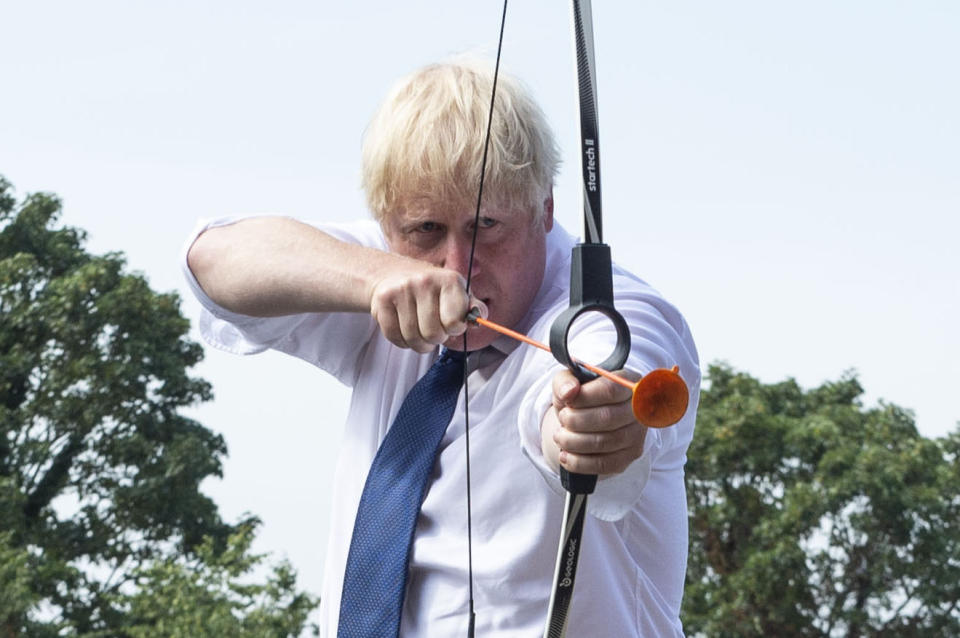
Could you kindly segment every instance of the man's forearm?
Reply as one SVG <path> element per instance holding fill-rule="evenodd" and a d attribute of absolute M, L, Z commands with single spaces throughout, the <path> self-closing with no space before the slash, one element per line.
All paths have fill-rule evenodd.
<path fill-rule="evenodd" d="M 203 289 L 217 304 L 231 311 L 252 316 L 275 316 L 307 312 L 343 311 L 348 312 L 369 312 L 372 287 L 387 273 L 401 265 L 411 267 L 412 260 L 373 249 L 342 242 L 311 226 L 283 217 L 253 218 L 207 230 L 198 237 L 188 252 L 188 265 Z"/>

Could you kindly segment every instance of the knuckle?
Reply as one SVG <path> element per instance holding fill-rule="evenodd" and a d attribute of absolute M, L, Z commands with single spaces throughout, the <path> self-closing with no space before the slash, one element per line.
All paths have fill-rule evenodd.
<path fill-rule="evenodd" d="M 604 452 L 606 449 L 606 437 L 602 434 L 594 434 L 589 437 L 589 443 L 590 451 L 595 453 Z"/>
<path fill-rule="evenodd" d="M 429 290 L 434 287 L 433 281 L 428 272 L 418 272 L 411 276 L 407 281 L 405 287 L 415 294 L 421 294 Z"/>
<path fill-rule="evenodd" d="M 438 316 L 425 310 L 418 314 L 417 330 L 422 337 L 428 340 L 438 338 L 445 336 L 442 324 Z"/>
<path fill-rule="evenodd" d="M 606 379 L 603 379 L 604 383 L 602 391 L 604 398 L 611 403 L 619 403 L 631 397 L 632 393 L 630 389 Z"/>
<path fill-rule="evenodd" d="M 380 309 L 393 305 L 391 302 L 391 297 L 387 290 L 383 286 L 379 286 L 372 292 L 370 301 L 371 311 L 373 314 L 377 314 Z"/>
<path fill-rule="evenodd" d="M 374 297 L 387 300 L 397 299 L 402 294 L 405 288 L 405 280 L 401 278 L 390 277 L 380 281 L 374 290 Z"/>
<path fill-rule="evenodd" d="M 586 468 L 583 460 L 580 456 L 568 452 L 566 456 L 566 462 L 564 466 L 567 470 L 576 473 L 586 473 Z"/>
<path fill-rule="evenodd" d="M 614 408 L 609 404 L 602 405 L 595 408 L 595 421 L 602 424 L 611 423 L 614 418 Z"/>
<path fill-rule="evenodd" d="M 440 279 L 444 285 L 462 290 L 466 286 L 463 277 L 457 272 L 453 270 L 445 268 L 438 269 Z"/>
<path fill-rule="evenodd" d="M 452 290 L 457 292 L 459 296 L 464 296 L 465 294 L 457 273 L 451 270 L 443 268 L 434 268 L 423 273 L 420 283 L 423 287 L 433 288 L 446 293 Z"/>
<path fill-rule="evenodd" d="M 556 430 L 553 436 L 554 441 L 560 449 L 566 450 L 569 445 L 569 436 L 566 430 L 561 427 Z"/>

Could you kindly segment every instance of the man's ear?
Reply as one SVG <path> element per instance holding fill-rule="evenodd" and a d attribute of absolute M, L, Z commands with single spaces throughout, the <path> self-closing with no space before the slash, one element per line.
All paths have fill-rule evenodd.
<path fill-rule="evenodd" d="M 545 232 L 548 232 L 552 229 L 554 220 L 553 216 L 554 208 L 554 202 L 551 188 L 543 202 L 543 220 Z"/>

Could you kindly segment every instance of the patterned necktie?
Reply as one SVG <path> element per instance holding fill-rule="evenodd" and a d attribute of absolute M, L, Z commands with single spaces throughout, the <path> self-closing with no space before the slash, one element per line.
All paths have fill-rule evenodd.
<path fill-rule="evenodd" d="M 433 467 L 438 446 L 451 420 L 463 379 L 464 353 L 446 350 L 408 393 L 371 466 L 359 504 L 345 571 L 338 625 L 338 638 L 385 638 L 398 636 L 411 543 L 417 517 L 426 491 L 427 480 Z"/>

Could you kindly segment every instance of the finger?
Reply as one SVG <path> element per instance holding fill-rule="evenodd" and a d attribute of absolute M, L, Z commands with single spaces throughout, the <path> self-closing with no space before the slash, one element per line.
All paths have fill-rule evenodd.
<path fill-rule="evenodd" d="M 434 345 L 442 343 L 449 337 L 441 320 L 441 290 L 434 281 L 425 281 L 418 286 L 414 302 L 417 319 L 417 328 L 420 338 L 427 343 Z"/>
<path fill-rule="evenodd" d="M 388 341 L 400 347 L 406 348 L 407 346 L 400 329 L 399 318 L 394 305 L 378 305 L 372 311 L 372 316 L 380 328 L 381 332 Z"/>
<path fill-rule="evenodd" d="M 601 432 L 578 432 L 563 428 L 557 428 L 553 434 L 553 439 L 560 449 L 577 455 L 596 455 L 611 454 L 626 450 L 633 450 L 641 446 L 645 437 L 645 427 L 635 422 L 612 430 Z"/>
<path fill-rule="evenodd" d="M 553 404 L 558 410 L 570 404 L 577 396 L 581 389 L 581 384 L 574 374 L 567 368 L 556 373 L 553 378 L 552 384 Z"/>
<path fill-rule="evenodd" d="M 581 474 L 606 475 L 621 473 L 626 470 L 639 455 L 632 450 L 622 450 L 611 454 L 593 455 L 581 455 L 562 450 L 559 455 L 559 463 L 568 471 Z"/>
<path fill-rule="evenodd" d="M 429 343 L 421 334 L 416 300 L 412 291 L 407 290 L 396 298 L 395 304 L 402 341 L 405 346 L 421 353 L 427 352 L 434 348 L 434 344 Z"/>
<path fill-rule="evenodd" d="M 439 307 L 438 312 L 440 321 L 444 331 L 447 335 L 454 336 L 461 334 L 467 330 L 466 315 L 471 307 L 472 297 L 468 297 L 466 290 L 466 281 L 460 274 L 448 271 L 453 277 L 449 277 L 440 290 Z"/>
<path fill-rule="evenodd" d="M 575 398 L 569 402 L 572 407 L 585 408 L 631 400 L 633 394 L 631 389 L 605 378 L 600 377 L 582 384 L 581 389 Z M 614 373 L 632 382 L 639 379 L 641 375 L 629 370 L 619 370 Z"/>
<path fill-rule="evenodd" d="M 558 409 L 558 418 L 561 424 L 565 429 L 576 432 L 608 432 L 636 422 L 630 399 L 624 401 L 584 408 L 567 406 Z"/>
<path fill-rule="evenodd" d="M 409 293 L 403 279 L 387 279 L 380 282 L 375 288 L 371 297 L 371 314 L 386 339 L 401 348 L 410 348 L 404 333 L 408 329 L 404 327 L 403 317 L 403 308 L 407 306 L 404 302 Z"/>

